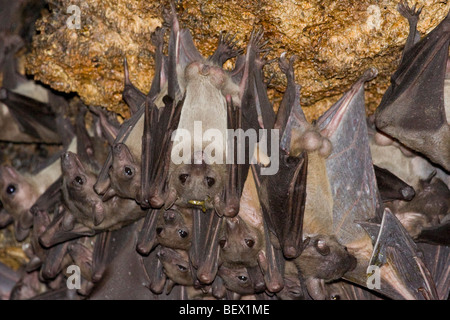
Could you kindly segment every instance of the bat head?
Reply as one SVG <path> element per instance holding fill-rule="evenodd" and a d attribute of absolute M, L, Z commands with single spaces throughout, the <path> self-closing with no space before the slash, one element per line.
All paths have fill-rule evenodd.
<path fill-rule="evenodd" d="M 140 164 L 136 162 L 128 147 L 122 143 L 117 143 L 112 148 L 112 165 L 110 169 L 109 174 L 111 181 L 111 188 L 114 189 L 116 195 L 125 198 L 135 199 L 140 191 L 141 178 L 140 169 L 141 171 Z"/>
<path fill-rule="evenodd" d="M 97 177 L 89 170 L 87 170 L 76 154 L 71 152 L 66 152 L 61 157 L 61 162 L 63 181 L 62 187 L 64 200 L 71 212 L 75 214 L 78 213 L 85 217 L 89 217 L 93 222 L 95 226 L 101 223 L 104 217 L 104 210 L 103 203 L 101 199 L 94 190 L 94 184 L 96 183 Z"/>
<path fill-rule="evenodd" d="M 222 279 L 226 288 L 231 291 L 235 292 L 241 295 L 250 295 L 255 293 L 255 289 L 250 277 L 250 276 L 245 267 L 240 267 L 234 268 L 228 267 L 224 265 L 220 265 L 222 266 L 218 269 L 218 274 Z"/>
<path fill-rule="evenodd" d="M 166 246 L 175 249 L 180 249 L 187 250 L 190 248 L 192 239 L 192 216 L 189 211 L 184 214 L 174 205 L 171 209 L 158 211 L 158 217 L 156 227 L 156 232 L 158 241 L 162 246 Z"/>
<path fill-rule="evenodd" d="M 189 258 L 187 251 L 165 247 L 160 247 L 159 251 L 157 255 L 163 265 L 164 271 L 168 277 L 174 282 L 183 285 L 190 286 L 194 284 L 194 278 L 191 270 Z"/>
<path fill-rule="evenodd" d="M 232 263 L 244 265 L 250 267 L 256 264 L 258 254 L 264 247 L 264 240 L 262 231 L 252 227 L 238 216 L 231 218 L 226 218 L 225 228 L 223 228 L 223 234 L 220 238 L 219 243 L 221 250 L 220 254 L 222 261 Z"/>
<path fill-rule="evenodd" d="M 95 176 L 91 172 L 87 170 L 78 157 L 75 153 L 69 152 L 65 152 L 61 157 L 61 163 L 63 179 L 63 185 L 66 186 L 70 196 L 73 201 L 79 201 L 84 202 L 88 198 L 96 195 L 93 189 L 93 185 L 95 182 Z"/>
<path fill-rule="evenodd" d="M 32 185 L 27 181 L 26 177 L 17 172 L 12 166 L 0 166 L 0 199 L 7 212 L 17 218 L 23 213 L 27 211 L 34 203 L 38 196 Z"/>
<path fill-rule="evenodd" d="M 202 164 L 181 164 L 176 166 L 169 179 L 170 188 L 174 189 L 178 197 L 176 204 L 183 207 L 201 206 L 203 210 L 213 208 L 213 200 L 220 195 L 223 191 L 226 174 L 226 166 L 218 164 L 210 164 L 208 165 L 203 162 Z"/>
<path fill-rule="evenodd" d="M 295 261 L 296 264 L 301 274 L 306 278 L 312 277 L 329 281 L 335 280 L 340 278 L 348 271 L 353 270 L 356 266 L 357 260 L 348 252 L 346 247 L 340 244 L 334 236 L 324 235 L 318 235 L 310 239 L 308 244 L 300 256 Z"/>

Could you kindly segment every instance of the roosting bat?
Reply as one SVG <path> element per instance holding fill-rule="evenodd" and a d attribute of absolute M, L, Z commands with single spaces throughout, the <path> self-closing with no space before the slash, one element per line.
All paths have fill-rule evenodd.
<path fill-rule="evenodd" d="M 262 83 L 260 68 L 264 65 L 258 54 L 264 52 L 261 33 L 254 32 L 248 45 L 244 63 L 238 63 L 234 71 L 229 72 L 222 69 L 222 64 L 227 60 L 240 54 L 230 37 L 221 37 L 217 50 L 210 58 L 204 59 L 196 49 L 188 30 L 180 29 L 173 7 L 172 13 L 168 14 L 167 21 L 171 23 L 172 30 L 169 44 L 168 81 L 168 99 L 174 100 L 174 104 L 182 100 L 182 107 L 179 122 L 174 133 L 172 150 L 165 150 L 170 156 L 168 174 L 167 189 L 165 194 L 157 190 L 150 192 L 143 197 L 145 202 L 169 206 L 173 203 L 184 206 L 201 206 L 204 210 L 215 208 L 219 215 L 237 215 L 237 208 L 228 211 L 223 204 L 223 197 L 228 179 L 226 162 L 227 112 L 227 103 L 241 108 L 244 118 L 243 129 L 260 129 L 256 116 L 249 115 L 256 112 L 256 106 L 261 98 L 258 89 Z M 215 155 L 211 158 L 212 153 L 204 152 L 215 150 Z M 205 139 L 216 139 L 208 144 Z M 143 167 L 152 167 L 143 162 Z M 244 169 L 244 180 L 247 173 Z M 250 117 L 250 121 L 244 120 Z"/>
<path fill-rule="evenodd" d="M 55 218 L 45 232 L 40 238 L 41 243 L 47 247 L 57 243 L 83 236 L 88 236 L 93 235 L 98 232 L 117 229 L 138 219 L 144 216 L 146 212 L 133 200 L 121 198 L 116 196 L 104 202 L 100 196 L 96 194 L 93 188 L 94 184 L 97 179 L 96 175 L 84 164 L 80 160 L 77 155 L 71 152 L 67 152 L 62 155 L 61 160 L 63 183 L 62 187 L 64 202 L 68 209 L 60 216 Z"/>
<path fill-rule="evenodd" d="M 158 107 L 164 108 L 164 103 L 158 99 L 167 92 L 167 65 L 166 58 L 163 54 L 163 44 L 165 29 L 158 28 L 152 37 L 156 49 L 155 60 L 155 73 L 149 93 L 145 95 L 136 88 L 130 81 L 126 59 L 124 61 L 124 73 L 125 77 L 124 84 L 123 98 L 128 104 L 132 114 L 131 118 L 124 121 L 119 130 L 110 140 L 115 139 L 111 146 L 111 150 L 99 174 L 94 187 L 97 193 L 104 196 L 105 201 L 116 195 L 126 198 L 135 199 L 141 202 L 141 162 L 145 162 L 153 156 L 148 153 L 146 147 L 142 147 L 142 137 L 144 132 L 145 118 L 145 103 L 146 99 L 150 101 L 157 102 Z M 147 126 L 146 130 L 151 130 Z"/>
<path fill-rule="evenodd" d="M 399 10 L 408 20 L 410 24 L 410 32 L 401 63 L 391 79 L 391 83 L 375 113 L 377 128 L 397 139 L 406 146 L 423 154 L 433 162 L 437 163 L 448 171 L 450 170 L 450 146 L 449 103 L 446 94 L 448 84 L 447 65 L 450 36 L 449 27 L 450 19 L 449 15 L 431 32 L 418 42 L 416 36 L 418 32 L 415 28 L 419 14 L 404 3 L 400 3 Z"/>

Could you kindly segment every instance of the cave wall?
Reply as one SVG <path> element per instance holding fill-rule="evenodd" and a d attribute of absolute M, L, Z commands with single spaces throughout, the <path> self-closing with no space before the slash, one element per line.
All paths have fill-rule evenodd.
<path fill-rule="evenodd" d="M 398 1 L 388 0 L 345 0 L 341 1 L 263 0 L 238 1 L 210 0 L 185 0 L 175 2 L 181 25 L 190 29 L 197 47 L 205 57 L 214 51 L 221 31 L 236 33 L 240 46 L 244 48 L 254 26 L 263 26 L 271 50 L 268 59 L 278 58 L 283 51 L 299 56 L 295 66 L 297 80 L 302 86 L 302 104 L 309 119 L 316 118 L 341 96 L 368 67 L 377 67 L 379 76 L 367 85 L 366 99 L 368 115 L 374 111 L 389 83 L 390 76 L 395 70 L 408 34 L 408 21 L 397 12 Z M 150 88 L 154 65 L 151 35 L 155 28 L 162 25 L 162 8 L 171 6 L 168 1 L 132 0 L 53 0 L 49 2 L 49 9 L 36 24 L 37 32 L 33 39 L 32 49 L 26 60 L 26 71 L 40 81 L 59 91 L 77 93 L 86 104 L 106 107 L 125 117 L 130 115 L 121 97 L 123 86 L 123 58 L 127 57 L 132 81 L 140 90 L 147 92 Z M 432 30 L 446 15 L 450 8 L 450 3 L 434 0 L 417 1 L 417 7 L 423 7 L 418 26 L 419 31 L 424 34 Z M 285 80 L 276 62 L 265 67 L 266 77 L 273 77 L 269 87 L 269 93 L 276 109 L 285 87 Z M 79 7 L 79 28 L 69 28 L 67 22 L 76 22 L 71 5 Z"/>

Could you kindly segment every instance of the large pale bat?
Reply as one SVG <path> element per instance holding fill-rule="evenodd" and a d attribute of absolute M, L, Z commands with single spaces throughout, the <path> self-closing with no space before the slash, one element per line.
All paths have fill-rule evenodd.
<path fill-rule="evenodd" d="M 241 109 L 243 116 L 243 129 L 253 128 L 259 129 L 257 118 L 253 114 L 261 96 L 259 92 L 262 66 L 265 64 L 259 55 L 264 52 L 261 32 L 253 32 L 247 50 L 245 57 L 239 58 L 234 71 L 226 71 L 221 67 L 225 61 L 240 54 L 230 36 L 221 36 L 216 52 L 205 60 L 196 49 L 188 30 L 180 28 L 173 6 L 172 11 L 166 15 L 166 21 L 171 24 L 171 35 L 169 45 L 168 68 L 168 92 L 166 101 L 173 101 L 174 106 L 182 102 L 181 112 L 172 143 L 167 143 L 170 147 L 163 147 L 165 154 L 158 157 L 169 167 L 158 170 L 168 175 L 167 180 L 157 184 L 167 184 L 166 190 L 149 190 L 143 197 L 142 202 L 158 206 L 175 204 L 192 207 L 199 206 L 205 210 L 213 208 L 221 215 L 237 215 L 237 199 L 230 200 L 224 204 L 223 198 L 228 182 L 228 172 L 226 164 L 227 105 L 231 104 Z M 213 131 L 219 134 L 221 139 L 214 138 L 214 143 L 205 141 L 205 136 Z M 205 151 L 208 147 L 217 151 L 213 159 L 209 159 Z M 143 163 L 143 171 L 155 166 Z M 175 163 L 174 158 L 182 156 L 181 163 Z M 151 186 L 156 178 L 146 179 Z M 244 171 L 244 177 L 248 174 Z"/>

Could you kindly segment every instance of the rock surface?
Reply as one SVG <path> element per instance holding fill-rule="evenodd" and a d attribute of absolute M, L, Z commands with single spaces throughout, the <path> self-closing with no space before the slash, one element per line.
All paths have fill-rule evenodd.
<path fill-rule="evenodd" d="M 254 25 L 263 25 L 271 50 L 269 59 L 278 57 L 284 50 L 299 57 L 295 65 L 297 80 L 302 86 L 302 104 L 309 119 L 316 118 L 335 101 L 371 65 L 379 70 L 379 76 L 368 84 L 366 96 L 368 115 L 374 111 L 389 83 L 390 76 L 395 70 L 408 33 L 408 22 L 395 10 L 399 1 L 387 0 L 345 0 L 341 1 L 323 0 L 306 1 L 300 0 L 252 0 L 248 1 L 202 0 L 183 0 L 176 3 L 177 10 L 182 26 L 189 28 L 201 53 L 208 57 L 214 50 L 221 30 L 236 33 L 241 46 L 244 47 Z M 127 56 L 132 82 L 145 93 L 149 90 L 153 73 L 153 47 L 150 40 L 151 33 L 162 24 L 162 6 L 169 6 L 168 1 L 130 0 L 50 0 L 50 9 L 36 24 L 38 33 L 33 40 L 33 47 L 27 58 L 26 68 L 28 73 L 57 90 L 78 93 L 86 104 L 103 106 L 120 114 L 124 117 L 129 117 L 128 109 L 120 97 L 123 87 L 123 58 Z M 434 0 L 422 0 L 417 2 L 418 7 L 423 7 L 418 26 L 422 34 L 428 33 L 445 17 L 450 8 L 450 2 Z M 265 68 L 267 78 L 273 76 L 270 86 L 270 94 L 276 109 L 284 89 L 284 77 L 275 62 Z M 70 5 L 78 5 L 80 16 L 80 29 L 69 28 L 67 23 L 74 22 L 76 13 Z"/>

